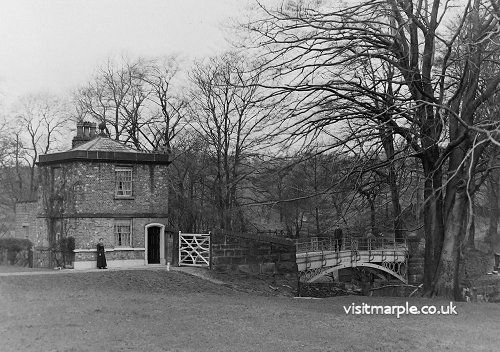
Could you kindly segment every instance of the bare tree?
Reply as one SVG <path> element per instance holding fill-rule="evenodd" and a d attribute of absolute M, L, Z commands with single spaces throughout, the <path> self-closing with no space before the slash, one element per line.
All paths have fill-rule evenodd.
<path fill-rule="evenodd" d="M 495 141 L 496 122 L 483 118 L 475 112 L 497 92 L 500 81 L 499 60 L 493 60 L 498 49 L 495 40 L 499 36 L 496 1 L 463 1 L 463 10 L 452 29 L 445 28 L 445 22 L 451 15 L 450 2 L 430 1 L 360 1 L 350 6 L 342 4 L 316 3 L 310 6 L 303 2 L 288 5 L 275 10 L 263 9 L 262 18 L 246 27 L 257 34 L 258 46 L 269 48 L 264 68 L 278 79 L 277 94 L 295 94 L 299 97 L 290 114 L 294 119 L 295 134 L 334 128 L 340 136 L 332 145 L 358 151 L 376 142 L 377 135 L 386 144 L 388 135 L 392 140 L 404 141 L 405 145 L 422 164 L 424 190 L 423 217 L 426 243 L 424 285 L 427 294 L 458 295 L 458 270 L 465 215 L 469 200 L 468 196 L 476 187 L 470 178 L 488 144 Z M 370 80 L 365 77 L 366 67 L 373 71 Z M 386 154 L 393 158 L 390 146 L 384 146 Z M 385 84 L 386 90 L 376 89 L 376 84 Z"/>
<path fill-rule="evenodd" d="M 157 122 L 146 125 L 150 133 L 144 135 L 153 149 L 157 150 L 161 147 L 165 148 L 169 153 L 172 149 L 172 144 L 176 136 L 183 131 L 187 123 L 187 117 L 188 105 L 187 100 L 179 90 L 172 87 L 173 81 L 179 70 L 175 57 L 167 57 L 160 60 L 151 61 L 149 65 L 148 74 L 144 79 L 149 85 L 152 91 L 150 100 L 156 107 L 154 120 Z"/>
<path fill-rule="evenodd" d="M 94 76 L 88 83 L 77 90 L 74 95 L 74 101 L 80 118 L 84 119 L 88 116 L 98 121 L 107 123 L 111 129 L 110 133 L 112 138 L 131 144 L 138 149 L 147 150 L 171 149 L 172 141 L 182 127 L 185 116 L 186 102 L 179 93 L 175 93 L 171 83 L 178 70 L 175 58 L 167 58 L 163 60 L 148 60 L 140 58 L 134 61 L 123 59 L 117 62 L 109 60 L 105 66 L 99 68 Z"/>
<path fill-rule="evenodd" d="M 15 110 L 16 118 L 16 126 L 13 134 L 15 139 L 15 148 L 16 168 L 18 171 L 21 157 L 28 164 L 30 169 L 29 188 L 31 195 L 36 191 L 35 164 L 40 154 L 45 154 L 65 147 L 64 133 L 68 128 L 68 123 L 70 119 L 69 108 L 66 102 L 56 96 L 46 93 L 28 95 L 23 97 L 17 102 Z M 24 149 L 22 153 L 20 149 Z"/>
<path fill-rule="evenodd" d="M 27 192 L 25 192 L 25 173 L 22 166 L 22 162 L 25 152 L 21 141 L 20 134 L 13 128 L 12 123 L 4 120 L 0 125 L 0 175 L 2 188 L 0 198 L 0 205 L 9 208 L 14 212 L 16 200 L 23 199 Z"/>
<path fill-rule="evenodd" d="M 270 117 L 278 107 L 262 103 L 262 90 L 257 84 L 261 78 L 252 74 L 249 61 L 233 53 L 228 53 L 197 64 L 190 74 L 192 86 L 190 101 L 192 125 L 210 146 L 214 161 L 215 175 L 214 185 L 217 207 L 219 215 L 219 226 L 224 229 L 244 228 L 244 221 L 239 204 L 239 193 L 243 185 L 254 171 L 246 161 L 271 142 L 266 130 L 269 126 Z"/>

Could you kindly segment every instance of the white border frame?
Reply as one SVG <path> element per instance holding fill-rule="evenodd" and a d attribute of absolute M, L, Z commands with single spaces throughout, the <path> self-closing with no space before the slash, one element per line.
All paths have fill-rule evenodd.
<path fill-rule="evenodd" d="M 145 225 L 144 242 L 145 253 L 144 260 L 144 264 L 147 265 L 159 265 L 157 264 L 149 264 L 148 261 L 148 243 L 147 239 L 148 233 L 148 229 L 151 227 L 160 227 L 160 265 L 166 265 L 165 250 L 165 225 L 158 223 L 153 223 Z"/>

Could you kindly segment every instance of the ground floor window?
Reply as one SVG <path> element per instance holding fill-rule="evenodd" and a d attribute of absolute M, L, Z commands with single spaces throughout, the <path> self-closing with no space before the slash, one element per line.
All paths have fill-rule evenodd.
<path fill-rule="evenodd" d="M 119 247 L 124 246 L 128 247 L 131 246 L 132 234 L 131 236 L 132 230 L 132 219 L 116 219 L 115 221 L 114 228 L 115 246 Z"/>

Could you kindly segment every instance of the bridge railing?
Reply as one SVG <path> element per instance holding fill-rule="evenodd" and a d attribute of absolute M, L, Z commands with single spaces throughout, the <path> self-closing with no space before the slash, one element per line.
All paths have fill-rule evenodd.
<path fill-rule="evenodd" d="M 299 242 L 296 243 L 296 252 L 301 253 L 325 251 L 354 251 L 352 250 L 361 251 L 371 250 L 394 249 L 394 250 L 407 248 L 406 240 L 397 240 L 386 238 L 354 238 L 336 239 L 332 238 L 316 239 L 314 238 L 307 241 Z"/>
<path fill-rule="evenodd" d="M 313 252 L 320 251 L 335 251 L 340 250 L 341 241 L 331 238 L 329 239 L 313 239 L 306 241 L 296 243 L 296 249 L 297 253 Z"/>
<path fill-rule="evenodd" d="M 392 249 L 396 250 L 399 249 L 406 249 L 406 240 L 400 240 L 396 241 L 395 239 L 387 238 L 360 238 L 351 240 L 351 250 L 355 249 L 361 251 L 371 250 Z"/>

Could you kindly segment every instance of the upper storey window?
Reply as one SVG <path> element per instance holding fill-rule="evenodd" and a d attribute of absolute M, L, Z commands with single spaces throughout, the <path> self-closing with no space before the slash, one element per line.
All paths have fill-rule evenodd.
<path fill-rule="evenodd" d="M 115 196 L 120 197 L 130 197 L 133 195 L 132 190 L 132 167 L 116 167 L 115 170 Z"/>

